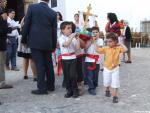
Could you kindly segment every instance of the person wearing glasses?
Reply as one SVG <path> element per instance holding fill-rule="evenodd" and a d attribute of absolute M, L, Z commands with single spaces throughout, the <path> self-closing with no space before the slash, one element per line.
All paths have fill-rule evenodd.
<path fill-rule="evenodd" d="M 19 35 L 18 30 L 16 29 L 14 30 L 10 33 L 7 34 L 7 50 L 6 65 L 6 69 L 8 70 L 12 69 L 11 70 L 15 71 L 19 71 L 19 70 L 16 65 L 16 61 L 17 45 L 17 39 Z M 8 12 L 8 16 L 7 20 L 8 26 L 12 27 L 16 27 L 20 28 L 20 24 L 14 20 L 15 16 L 15 10 L 11 9 L 9 9 Z M 10 61 L 11 63 L 11 68 L 10 68 L 9 64 L 10 66 Z"/>

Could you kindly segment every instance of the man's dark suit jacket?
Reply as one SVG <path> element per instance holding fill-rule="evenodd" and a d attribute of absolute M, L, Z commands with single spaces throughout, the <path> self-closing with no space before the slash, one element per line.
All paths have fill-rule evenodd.
<path fill-rule="evenodd" d="M 126 37 L 125 41 L 131 42 L 132 36 L 131 31 L 129 26 L 127 26 L 125 32 L 125 37 Z"/>
<path fill-rule="evenodd" d="M 4 12 L 5 13 L 3 9 L 1 7 L 0 9 L 0 51 L 5 51 L 6 49 L 6 43 L 7 33 L 10 33 L 12 30 L 12 28 L 9 28 L 7 22 L 7 20 L 3 20 L 2 16 L 1 16 Z"/>
<path fill-rule="evenodd" d="M 55 11 L 54 11 L 50 8 L 49 7 L 47 3 L 41 2 L 42 3 L 34 4 L 30 5 L 28 9 L 27 14 L 25 17 L 25 21 L 22 32 L 22 43 L 26 44 L 26 42 L 29 46 L 29 47 L 33 49 L 46 50 L 46 51 L 53 50 L 56 48 L 57 36 L 57 15 Z"/>

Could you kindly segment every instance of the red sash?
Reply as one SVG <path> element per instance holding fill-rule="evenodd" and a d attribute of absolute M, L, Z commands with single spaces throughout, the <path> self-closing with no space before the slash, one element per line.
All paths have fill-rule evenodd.
<path fill-rule="evenodd" d="M 92 37 L 84 34 L 80 34 L 79 37 L 81 39 L 86 42 L 92 38 Z"/>
<path fill-rule="evenodd" d="M 76 56 L 78 58 L 86 56 L 85 54 L 80 54 Z"/>
<path fill-rule="evenodd" d="M 92 71 L 93 70 L 97 69 L 96 68 L 96 62 L 98 61 L 99 57 L 99 55 L 97 55 L 87 54 L 86 56 L 90 58 L 95 60 L 95 61 L 92 66 L 88 66 L 87 69 Z"/>
<path fill-rule="evenodd" d="M 68 53 L 59 55 L 58 60 L 58 67 L 57 68 L 58 76 L 60 76 L 62 72 L 62 66 L 61 62 L 62 60 L 62 56 L 70 56 L 75 54 L 75 52 L 71 52 L 73 53 Z"/>

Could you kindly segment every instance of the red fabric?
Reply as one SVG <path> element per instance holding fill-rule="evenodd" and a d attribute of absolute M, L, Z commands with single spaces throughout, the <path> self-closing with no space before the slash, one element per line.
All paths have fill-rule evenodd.
<path fill-rule="evenodd" d="M 68 53 L 59 55 L 58 60 L 58 65 L 57 70 L 58 76 L 60 76 L 62 72 L 62 66 L 61 62 L 62 60 L 62 56 L 70 56 L 75 54 L 75 52 L 71 52 L 73 53 Z"/>
<path fill-rule="evenodd" d="M 120 28 L 121 29 L 120 23 L 113 24 L 110 28 L 110 24 L 111 25 L 109 21 L 106 25 L 105 30 L 107 33 L 110 32 L 116 33 L 119 37 L 121 34 Z"/>
<path fill-rule="evenodd" d="M 86 34 L 81 34 L 80 33 L 79 38 L 86 42 L 87 41 L 91 39 L 91 36 L 85 35 Z"/>
<path fill-rule="evenodd" d="M 105 29 L 106 33 L 110 32 L 110 22 L 108 22 L 105 27 Z"/>
<path fill-rule="evenodd" d="M 122 29 L 124 29 L 124 25 L 125 26 L 123 21 L 122 21 L 120 22 L 119 22 L 121 30 Z"/>
<path fill-rule="evenodd" d="M 96 69 L 96 62 L 98 61 L 99 57 L 99 55 L 97 55 L 87 54 L 86 56 L 95 60 L 95 61 L 92 66 L 87 67 L 89 71 L 90 69 L 91 71 Z"/>
<path fill-rule="evenodd" d="M 77 55 L 77 58 L 84 57 L 86 55 L 84 54 L 81 54 Z"/>

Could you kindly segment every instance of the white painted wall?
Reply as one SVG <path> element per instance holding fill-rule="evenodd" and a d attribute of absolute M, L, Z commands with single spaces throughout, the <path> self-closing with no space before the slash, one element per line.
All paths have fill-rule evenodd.
<path fill-rule="evenodd" d="M 73 16 L 76 12 L 80 10 L 81 11 L 85 11 L 87 10 L 87 6 L 91 3 L 92 7 L 92 11 L 93 13 L 98 15 L 97 21 L 98 21 L 99 26 L 102 31 L 104 31 L 106 23 L 107 23 L 107 13 L 110 12 L 115 12 L 117 15 L 119 19 L 125 19 L 129 21 L 131 23 L 130 21 L 132 17 L 131 5 L 128 1 L 129 6 L 128 4 L 128 8 L 124 8 L 124 7 L 120 5 L 125 4 L 127 4 L 127 2 L 124 0 L 66 0 L 66 19 L 71 20 L 73 20 Z M 118 5 L 117 7 L 115 6 Z M 74 5 L 71 5 L 72 4 Z"/>
<path fill-rule="evenodd" d="M 93 12 L 98 15 L 98 23 L 100 27 L 101 30 L 104 30 L 105 26 L 105 25 L 107 21 L 106 17 L 108 12 L 115 12 L 117 15 L 119 19 L 124 19 L 128 21 L 131 27 L 132 27 L 138 31 L 140 30 L 140 21 L 145 19 L 150 20 L 150 13 L 149 15 L 150 7 L 149 8 L 150 1 L 148 0 L 58 0 L 58 7 L 53 9 L 57 10 L 55 11 L 59 11 L 62 13 L 65 20 L 73 21 L 74 20 L 73 18 L 74 14 L 78 12 L 79 11 L 86 11 L 87 8 L 86 8 L 89 4 L 90 2 L 92 5 L 92 12 Z"/>
<path fill-rule="evenodd" d="M 65 19 L 66 15 L 66 7 L 65 0 L 57 0 L 57 7 L 53 8 L 55 11 L 59 11 L 63 16 L 63 19 Z M 50 6 L 51 6 L 51 5 L 50 4 Z"/>
<path fill-rule="evenodd" d="M 62 15 L 64 20 L 66 20 L 66 3 L 65 5 L 66 1 L 64 0 L 57 0 L 57 7 L 53 8 L 55 11 L 59 11 Z M 49 4 L 49 7 L 51 7 L 51 1 Z M 41 0 L 38 0 L 39 3 Z"/>

